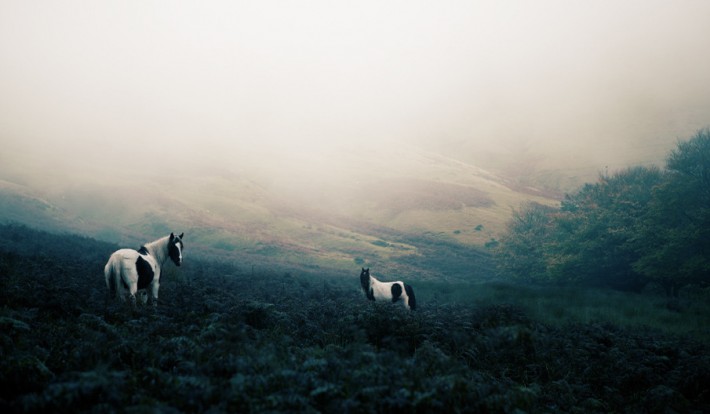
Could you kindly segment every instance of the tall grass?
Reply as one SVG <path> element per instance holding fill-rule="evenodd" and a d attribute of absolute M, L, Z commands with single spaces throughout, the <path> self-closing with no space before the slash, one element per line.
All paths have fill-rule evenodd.
<path fill-rule="evenodd" d="M 622 327 L 641 330 L 646 329 L 656 330 L 670 334 L 691 336 L 706 343 L 710 343 L 710 290 L 685 291 L 679 299 L 669 299 L 657 292 L 649 291 L 640 294 L 598 289 L 566 287 L 547 287 L 520 285 L 497 282 L 474 284 L 455 284 L 439 282 L 419 282 L 417 286 L 417 295 L 423 306 L 427 303 L 454 303 L 478 305 L 493 305 L 503 303 L 513 304 L 524 308 L 532 318 L 542 322 L 560 326 L 571 323 L 610 323 Z"/>

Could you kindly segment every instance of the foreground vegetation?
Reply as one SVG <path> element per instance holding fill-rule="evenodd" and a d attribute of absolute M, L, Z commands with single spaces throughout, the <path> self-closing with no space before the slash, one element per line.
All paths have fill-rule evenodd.
<path fill-rule="evenodd" d="M 457 296 L 463 289 L 447 289 L 429 282 L 416 286 L 422 309 L 411 314 L 396 306 L 371 304 L 358 292 L 356 281 L 302 275 L 241 272 L 235 265 L 190 261 L 182 269 L 168 268 L 163 277 L 160 308 L 132 311 L 112 302 L 105 313 L 101 270 L 106 257 L 116 246 L 74 236 L 56 236 L 16 226 L 4 226 L 0 254 L 0 409 L 4 412 L 111 412 L 156 410 L 170 412 L 433 412 L 624 412 L 707 412 L 710 408 L 710 356 L 705 342 L 648 329 L 633 329 L 602 321 L 551 323 L 536 316 L 536 311 L 504 294 L 501 285 L 483 288 L 495 294 L 466 301 Z"/>

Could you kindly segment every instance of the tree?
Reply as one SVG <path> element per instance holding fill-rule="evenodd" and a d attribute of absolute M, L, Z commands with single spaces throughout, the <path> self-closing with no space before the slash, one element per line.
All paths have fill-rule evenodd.
<path fill-rule="evenodd" d="M 667 173 L 662 185 L 657 186 L 653 193 L 653 200 L 638 237 L 636 248 L 640 255 L 633 268 L 640 273 L 664 286 L 669 295 L 676 296 L 681 287 L 692 284 L 710 285 L 710 130 L 706 129 L 700 131 L 688 141 L 679 143 L 676 149 L 671 152 L 667 160 Z"/>
<path fill-rule="evenodd" d="M 641 290 L 649 279 L 632 266 L 641 254 L 634 248 L 638 232 L 652 198 L 652 188 L 662 182 L 663 174 L 658 168 L 634 167 L 610 176 L 600 176 L 598 183 L 584 185 L 577 193 L 566 196 L 559 209 L 532 203 L 515 212 L 497 252 L 498 267 L 501 274 L 528 281 L 565 284 L 578 284 L 636 291 Z"/>
<path fill-rule="evenodd" d="M 541 281 L 547 279 L 547 265 L 545 257 L 546 244 L 550 238 L 550 234 L 554 231 L 553 215 L 558 209 L 537 203 L 532 202 L 522 205 L 520 210 L 514 211 L 512 217 L 496 251 L 496 260 L 499 272 L 502 276 L 527 281 Z"/>
<path fill-rule="evenodd" d="M 680 142 L 668 157 L 666 170 L 643 167 L 630 168 L 610 176 L 602 174 L 597 183 L 584 185 L 578 192 L 566 196 L 559 209 L 532 204 L 515 213 L 498 250 L 498 266 L 503 274 L 534 281 L 557 282 L 609 287 L 622 290 L 640 291 L 650 280 L 664 286 L 669 295 L 677 296 L 679 288 L 689 285 L 710 286 L 710 129 L 704 129 L 686 142 Z"/>
<path fill-rule="evenodd" d="M 557 255 L 566 259 L 557 261 L 551 272 L 556 273 L 558 279 L 565 277 L 571 281 L 587 285 L 609 287 L 621 290 L 640 291 L 648 280 L 633 268 L 633 264 L 638 258 L 639 254 L 634 248 L 634 242 L 641 223 L 647 211 L 652 198 L 652 188 L 662 181 L 663 174 L 658 168 L 633 167 L 610 176 L 602 175 L 596 184 L 587 184 L 577 193 L 567 197 L 562 203 L 558 229 Z"/>

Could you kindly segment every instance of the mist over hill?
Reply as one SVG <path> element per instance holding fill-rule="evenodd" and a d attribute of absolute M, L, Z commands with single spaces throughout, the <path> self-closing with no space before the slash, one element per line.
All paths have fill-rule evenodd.
<path fill-rule="evenodd" d="M 452 152 L 452 143 L 439 143 L 437 149 L 398 143 L 332 143 L 316 151 L 278 150 L 255 145 L 238 152 L 202 152 L 189 156 L 168 151 L 161 157 L 139 151 L 125 160 L 113 154 L 108 158 L 85 152 L 83 157 L 70 157 L 72 151 L 51 149 L 31 151 L 11 150 L 0 156 L 0 219 L 56 231 L 70 231 L 132 247 L 174 231 L 187 232 L 190 253 L 240 262 L 244 267 L 259 266 L 326 271 L 344 275 L 368 265 L 391 277 L 415 276 L 422 279 L 483 280 L 493 276 L 489 247 L 495 246 L 514 210 L 529 201 L 556 206 L 566 190 L 575 180 L 568 179 L 568 165 L 590 166 L 582 152 L 577 159 L 554 163 L 555 152 L 542 159 L 531 153 L 508 151 L 510 159 L 502 168 L 495 156 L 480 162 L 492 166 L 488 171 L 471 160 L 478 158 L 467 144 Z M 626 156 L 642 159 L 641 165 L 654 164 L 664 156 L 640 151 L 636 156 L 627 151 Z M 656 142 L 654 149 L 666 147 Z"/>
<path fill-rule="evenodd" d="M 644 14 L 634 2 L 582 4 L 551 0 L 542 5 L 525 2 L 454 2 L 445 7 L 430 2 L 365 1 L 349 4 L 316 0 L 305 5 L 264 0 L 255 4 L 216 1 L 204 6 L 181 0 L 170 5 L 155 2 L 84 4 L 80 0 L 36 6 L 25 1 L 7 1 L 0 4 L 0 167 L 1 219 L 85 234 L 131 246 L 180 228 L 190 235 L 196 253 L 232 257 L 247 264 L 273 262 L 340 270 L 369 264 L 391 275 L 423 273 L 422 277 L 480 278 L 486 276 L 486 246 L 493 246 L 512 210 L 525 200 L 548 204 L 600 173 L 637 165 L 660 164 L 676 141 L 707 125 L 710 108 L 710 59 L 700 51 L 708 50 L 708 2 L 643 1 Z"/>
<path fill-rule="evenodd" d="M 90 160 L 90 176 L 83 173 L 87 167 L 78 159 L 76 164 L 62 166 L 62 177 L 51 174 L 55 166 L 27 168 L 31 160 L 16 153 L 13 162 L 0 167 L 0 174 L 8 178 L 0 189 L 0 220 L 21 222 L 32 226 L 79 233 L 130 246 L 151 240 L 171 231 L 185 231 L 190 240 L 189 249 L 199 254 L 223 256 L 258 266 L 269 263 L 300 268 L 320 268 L 346 272 L 361 265 L 376 267 L 381 274 L 417 274 L 422 278 L 482 279 L 492 276 L 486 244 L 495 240 L 513 209 L 526 199 L 543 203 L 556 203 L 554 196 L 529 188 L 522 188 L 474 166 L 434 153 L 411 147 L 361 148 L 313 157 L 308 154 L 294 154 L 277 160 L 234 156 L 232 165 L 221 159 L 210 164 L 185 162 L 118 171 Z"/>

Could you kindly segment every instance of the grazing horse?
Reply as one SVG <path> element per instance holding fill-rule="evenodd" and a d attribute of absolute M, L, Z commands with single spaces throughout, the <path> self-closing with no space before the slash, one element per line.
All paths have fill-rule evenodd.
<path fill-rule="evenodd" d="M 149 287 L 152 295 L 152 305 L 157 306 L 161 266 L 170 258 L 178 266 L 182 265 L 183 233 L 178 236 L 171 234 L 142 246 L 139 250 L 127 249 L 119 249 L 111 255 L 104 269 L 106 284 L 110 295 L 118 296 L 123 301 L 128 293 L 131 303 L 135 308 L 136 300 L 136 295 L 138 291 L 146 292 Z M 147 294 L 141 298 L 144 305 L 147 301 Z"/>
<path fill-rule="evenodd" d="M 368 299 L 374 301 L 386 300 L 395 303 L 401 299 L 406 309 L 412 310 L 416 310 L 416 301 L 414 292 L 411 286 L 400 281 L 390 282 L 382 282 L 370 275 L 369 269 L 362 268 L 360 280 L 363 291 Z"/>

